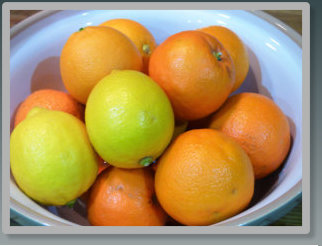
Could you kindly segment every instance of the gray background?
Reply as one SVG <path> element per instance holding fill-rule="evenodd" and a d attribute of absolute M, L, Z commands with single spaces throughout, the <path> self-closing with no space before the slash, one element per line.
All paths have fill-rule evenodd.
<path fill-rule="evenodd" d="M 319 150 L 321 143 L 321 131 L 319 128 L 322 122 L 322 110 L 318 107 L 322 100 L 320 94 L 322 92 L 321 83 L 321 69 L 317 70 L 322 64 L 317 62 L 317 59 L 321 58 L 321 47 L 322 42 L 321 37 L 321 27 L 317 28 L 322 24 L 321 5 L 318 1 L 310 1 L 311 7 L 311 101 L 311 216 L 311 232 L 307 235 L 213 235 L 58 235 L 5 235 L 1 234 L 0 239 L 2 244 L 158 244 L 162 243 L 169 244 L 246 244 L 317 244 L 322 243 L 321 231 L 322 223 L 322 214 L 319 209 L 321 204 L 321 191 L 318 187 L 322 187 L 322 182 L 318 175 L 321 173 L 321 165 L 318 160 L 322 159 L 322 154 Z"/>

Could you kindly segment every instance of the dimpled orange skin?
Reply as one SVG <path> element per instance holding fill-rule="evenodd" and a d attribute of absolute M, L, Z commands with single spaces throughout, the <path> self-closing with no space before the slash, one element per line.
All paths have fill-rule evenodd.
<path fill-rule="evenodd" d="M 140 52 L 142 56 L 143 60 L 143 72 L 147 74 L 148 72 L 148 68 L 149 60 L 150 56 L 156 47 L 157 45 L 155 40 L 153 36 L 149 30 L 141 24 L 133 20 L 127 19 L 113 19 L 105 22 L 100 25 L 103 26 L 108 26 L 114 28 L 119 31 L 126 35 L 136 46 Z"/>
<path fill-rule="evenodd" d="M 210 128 L 217 129 L 234 138 L 244 149 L 248 154 L 253 164 L 256 180 L 265 177 L 277 169 L 282 163 L 289 152 L 291 139 L 290 134 L 290 128 L 288 120 L 279 107 L 270 99 L 263 95 L 252 93 L 242 93 L 233 96 L 227 100 L 223 106 L 213 116 L 209 125 Z"/>
<path fill-rule="evenodd" d="M 247 207 L 253 195 L 254 189 L 254 176 L 252 166 L 248 156 L 242 148 L 231 138 L 218 131 L 211 129 L 199 129 L 186 132 L 177 137 L 160 159 L 156 171 L 155 182 L 155 186 L 157 197 L 161 205 L 170 216 L 182 224 L 194 226 L 210 225 L 221 221 L 238 213 Z"/>
<path fill-rule="evenodd" d="M 158 46 L 152 54 L 150 59 L 149 68 L 149 74 L 164 90 L 168 96 L 172 104 L 175 114 L 177 120 L 195 120 L 207 116 L 219 108 L 227 98 L 231 91 L 235 78 L 235 69 L 232 61 L 229 55 L 220 43 L 220 42 L 210 35 L 197 31 L 184 31 L 171 36 Z M 215 54 L 221 52 L 221 61 L 216 58 Z"/>
<path fill-rule="evenodd" d="M 161 226 L 165 224 L 167 219 L 167 215 L 157 202 L 154 196 L 154 176 L 153 172 L 150 168 L 138 169 L 122 169 L 111 166 L 103 171 L 98 177 L 95 183 L 92 187 L 90 197 L 88 203 L 88 218 L 91 224 L 95 226 Z"/>
<path fill-rule="evenodd" d="M 236 90 L 241 86 L 245 79 L 248 73 L 249 67 L 249 61 L 247 48 L 243 42 L 238 36 L 238 35 L 229 29 L 225 27 L 221 26 L 211 26 L 203 28 L 198 30 L 207 33 L 213 36 L 219 40 L 230 55 L 233 61 L 235 68 L 236 73 L 236 77 L 234 85 L 232 91 Z"/>
<path fill-rule="evenodd" d="M 39 107 L 48 109 L 53 110 L 62 111 L 73 115 L 83 121 L 84 121 L 84 106 L 79 103 L 71 96 L 64 92 L 51 89 L 45 89 L 39 90 L 34 92 L 27 97 L 18 108 L 16 113 L 15 118 L 14 126 L 17 126 L 21 121 L 25 119 L 30 110 L 35 107 Z"/>
<path fill-rule="evenodd" d="M 92 89 L 101 79 L 107 75 L 114 69 L 127 69 L 142 71 L 142 58 L 140 53 L 131 40 L 121 33 L 113 28 L 102 26 L 89 26 L 72 34 L 64 45 L 60 59 L 60 68 L 62 79 L 66 88 L 72 96 L 80 102 L 86 104 L 87 99 Z"/>

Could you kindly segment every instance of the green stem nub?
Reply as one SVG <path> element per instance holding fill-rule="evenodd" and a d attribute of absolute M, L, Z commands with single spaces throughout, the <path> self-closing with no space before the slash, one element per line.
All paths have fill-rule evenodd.
<path fill-rule="evenodd" d="M 150 156 L 142 158 L 139 162 L 139 164 L 145 167 L 149 166 L 153 161 L 153 158 Z"/>
<path fill-rule="evenodd" d="M 215 52 L 214 50 L 213 55 L 218 59 L 216 60 L 221 61 L 222 60 L 221 55 L 222 57 L 222 53 L 220 52 Z"/>
<path fill-rule="evenodd" d="M 151 52 L 150 47 L 148 44 L 144 44 L 142 47 L 143 50 L 145 54 L 150 55 Z"/>
<path fill-rule="evenodd" d="M 80 30 L 78 31 L 81 31 L 85 29 L 82 27 L 78 29 Z"/>
<path fill-rule="evenodd" d="M 70 208 L 74 208 L 73 207 L 75 204 L 77 199 L 74 199 L 74 200 L 67 202 L 66 205 L 67 206 Z"/>

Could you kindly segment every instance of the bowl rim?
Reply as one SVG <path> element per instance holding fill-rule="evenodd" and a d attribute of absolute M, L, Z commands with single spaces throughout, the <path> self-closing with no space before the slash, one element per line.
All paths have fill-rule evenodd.
<path fill-rule="evenodd" d="M 220 222 L 210 226 L 242 226 L 257 225 L 257 223 L 264 225 L 268 223 L 266 219 L 274 214 L 278 220 L 278 214 L 300 198 L 302 194 L 302 177 L 291 189 L 272 202 L 251 213 L 235 219 L 232 217 L 228 222 Z M 34 223 L 37 225 L 78 225 L 72 222 L 66 220 L 53 214 L 60 219 L 56 221 L 52 218 L 48 218 L 36 212 L 26 208 L 10 196 L 10 210 L 15 214 L 17 214 L 26 220 Z M 302 49 L 302 36 L 292 28 L 280 20 L 267 13 L 260 10 L 241 10 L 256 16 L 272 25 L 291 39 Z M 10 29 L 10 39 L 11 39 L 28 27 L 37 22 L 47 17 L 65 10 L 42 10 L 18 23 Z M 28 215 L 21 213 L 30 211 Z M 32 215 L 36 216 L 36 218 L 31 218 Z M 247 222 L 242 222 L 246 219 Z M 38 221 L 35 221 L 37 217 Z"/>
<path fill-rule="evenodd" d="M 287 24 L 271 15 L 260 10 L 242 10 L 244 11 L 252 14 L 264 20 L 273 25 L 278 29 L 288 36 L 290 38 L 299 46 L 302 48 L 302 36 Z M 40 20 L 45 18 L 58 12 L 61 12 L 65 10 L 43 10 L 36 13 L 33 15 L 28 17 L 22 21 L 18 23 L 11 28 L 10 29 L 10 37 L 11 39 L 16 35 L 29 26 Z"/>

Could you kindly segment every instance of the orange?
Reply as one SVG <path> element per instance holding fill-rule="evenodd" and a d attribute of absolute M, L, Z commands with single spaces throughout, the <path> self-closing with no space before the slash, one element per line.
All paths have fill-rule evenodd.
<path fill-rule="evenodd" d="M 205 33 L 197 31 L 184 31 L 171 36 L 158 46 L 152 54 L 150 59 L 149 70 L 149 74 L 164 90 L 167 94 L 172 104 L 176 118 L 179 120 L 195 120 L 207 116 L 219 108 L 227 98 L 231 91 L 235 78 L 235 71 L 232 60 L 227 52 L 220 43 L 213 37 Z"/>
<path fill-rule="evenodd" d="M 18 108 L 15 118 L 14 126 L 17 126 L 21 121 L 25 119 L 30 110 L 35 107 L 39 107 L 52 110 L 61 111 L 71 114 L 83 121 L 84 119 L 84 106 L 79 103 L 72 97 L 65 92 L 49 89 L 39 90 L 34 92 L 26 98 Z"/>
<path fill-rule="evenodd" d="M 111 166 L 99 156 L 98 165 L 98 175 L 108 167 Z"/>
<path fill-rule="evenodd" d="M 229 98 L 219 111 L 215 113 L 211 120 L 209 127 L 220 130 L 229 136 L 233 137 L 244 149 L 248 153 L 253 165 L 256 178 L 259 179 L 268 175 L 277 169 L 282 163 L 288 154 L 290 147 L 290 128 L 288 120 L 279 107 L 270 99 L 262 95 L 254 93 L 241 93 Z"/>
<path fill-rule="evenodd" d="M 91 189 L 90 198 L 88 202 L 88 219 L 91 224 L 97 226 L 159 226 L 164 225 L 168 217 L 158 203 L 155 197 L 153 172 L 150 168 L 138 169 L 122 169 L 114 167 L 110 167 L 101 173 Z"/>
<path fill-rule="evenodd" d="M 249 67 L 249 63 L 248 52 L 246 47 L 242 40 L 238 36 L 238 35 L 229 29 L 225 27 L 221 26 L 211 26 L 203 28 L 198 30 L 209 34 L 213 36 L 219 40 L 230 55 L 233 61 L 235 67 L 236 75 L 235 82 L 232 91 L 234 91 L 238 89 L 244 81 L 248 73 Z"/>
<path fill-rule="evenodd" d="M 254 189 L 254 176 L 252 166 L 249 158 L 244 150 L 231 138 L 218 131 L 211 129 L 199 129 L 188 131 L 182 134 L 171 144 L 167 150 L 161 157 L 159 161 L 155 176 L 155 186 L 157 197 L 161 205 L 168 214 L 177 221 L 185 225 L 190 225 L 197 226 L 214 224 L 238 213 L 247 207 L 253 195 Z"/>
<path fill-rule="evenodd" d="M 136 46 L 140 52 L 142 56 L 143 60 L 143 72 L 148 74 L 148 68 L 149 60 L 150 56 L 156 47 L 157 45 L 155 39 L 151 33 L 146 27 L 139 23 L 133 20 L 127 19 L 113 19 L 105 22 L 100 25 L 105 26 L 111 27 L 121 32 L 127 36 Z"/>
<path fill-rule="evenodd" d="M 142 71 L 142 58 L 138 50 L 133 43 L 122 33 L 112 28 L 101 26 L 91 26 L 83 28 L 79 31 L 72 34 L 64 45 L 60 59 L 60 68 L 62 79 L 66 88 L 72 96 L 76 98 L 80 102 L 85 104 L 88 96 L 97 82 L 110 73 L 113 69 L 117 69 L 121 70 L 126 69 Z"/>

